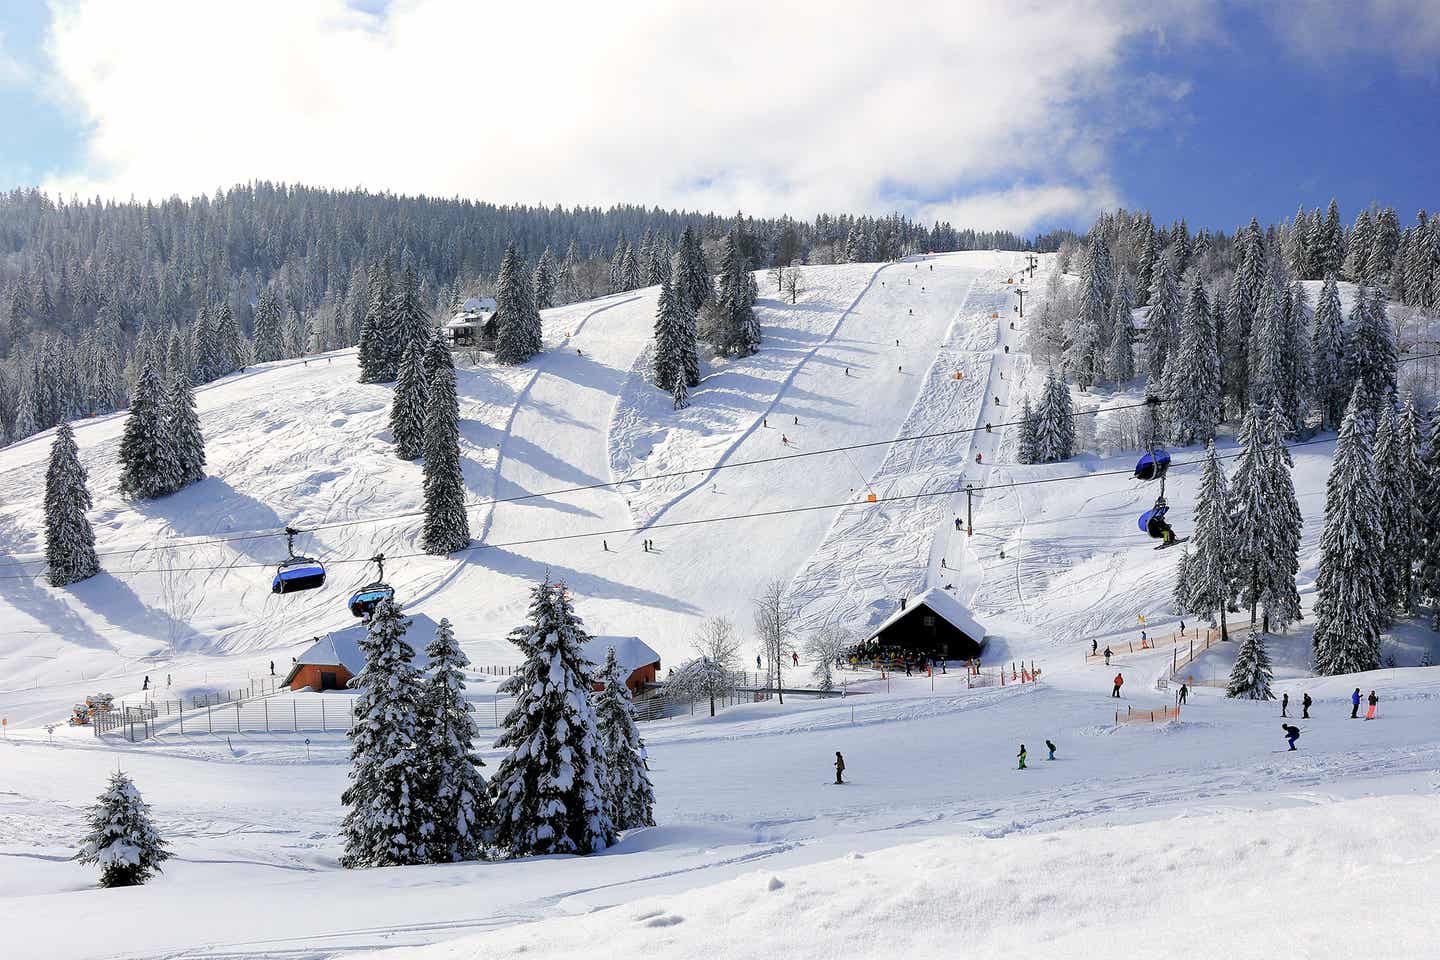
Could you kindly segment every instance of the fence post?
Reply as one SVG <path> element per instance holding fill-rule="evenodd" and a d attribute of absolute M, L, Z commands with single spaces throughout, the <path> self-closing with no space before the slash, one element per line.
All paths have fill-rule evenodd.
<path fill-rule="evenodd" d="M 322 728 L 322 732 L 327 732 L 325 713 L 325 700 L 322 693 L 320 702 L 321 708 Z"/>
<path fill-rule="evenodd" d="M 270 732 L 270 727 L 268 713 L 268 699 L 263 700 L 265 725 L 267 734 Z"/>
<path fill-rule="evenodd" d="M 238 734 L 241 730 L 241 702 L 237 700 L 235 704 L 236 726 L 235 732 Z"/>
<path fill-rule="evenodd" d="M 298 732 L 298 701 L 292 698 L 292 728 L 294 732 Z"/>
<path fill-rule="evenodd" d="M 177 711 L 179 716 L 179 727 L 180 733 L 183 737 L 184 731 L 184 725 L 183 702 L 182 700 L 178 705 Z"/>
<path fill-rule="evenodd" d="M 213 734 L 213 711 L 206 709 L 207 729 L 210 734 Z"/>

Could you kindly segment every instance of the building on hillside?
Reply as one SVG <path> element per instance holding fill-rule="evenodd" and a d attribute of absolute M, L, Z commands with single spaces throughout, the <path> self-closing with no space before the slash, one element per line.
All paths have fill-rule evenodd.
<path fill-rule="evenodd" d="M 597 671 L 604 665 L 609 649 L 614 648 L 621 671 L 627 678 L 626 684 L 632 695 L 638 693 L 648 684 L 656 681 L 661 664 L 660 656 L 636 636 L 593 636 L 583 647 L 582 653 Z M 595 684 L 595 690 L 601 689 L 600 684 Z"/>
<path fill-rule="evenodd" d="M 281 685 L 293 691 L 344 690 L 365 665 L 365 657 L 359 646 L 367 628 L 359 623 L 315 639 L 311 645 L 297 657 Z M 435 635 L 438 624 L 425 614 L 407 615 L 411 624 L 404 637 L 416 652 L 416 667 L 423 669 L 427 662 L 424 651 Z"/>
<path fill-rule="evenodd" d="M 863 647 L 880 652 L 888 651 L 910 656 L 946 660 L 964 660 L 979 656 L 984 646 L 984 629 L 965 607 L 949 593 L 939 588 L 932 588 L 905 602 L 872 632 Z"/>
<path fill-rule="evenodd" d="M 464 302 L 454 316 L 443 325 L 443 332 L 453 347 L 476 347 L 493 351 L 497 334 L 495 317 L 496 301 L 492 298 L 471 297 Z"/>

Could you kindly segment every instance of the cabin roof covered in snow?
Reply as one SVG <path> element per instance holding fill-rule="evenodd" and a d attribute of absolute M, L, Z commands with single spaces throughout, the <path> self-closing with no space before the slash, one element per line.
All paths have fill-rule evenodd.
<path fill-rule="evenodd" d="M 342 665 L 353 675 L 359 675 L 365 665 L 365 657 L 360 648 L 360 641 L 365 636 L 367 627 L 362 623 L 357 623 L 349 627 L 334 631 L 318 639 L 296 659 L 296 665 Z M 416 652 L 415 666 L 422 669 L 427 663 L 424 649 L 434 637 L 437 629 L 437 623 L 425 614 L 406 615 L 411 624 L 405 635 L 405 639 Z"/>
<path fill-rule="evenodd" d="M 445 322 L 444 326 L 449 329 L 471 327 L 484 322 L 490 318 L 496 312 L 496 302 L 493 298 L 469 297 L 460 307 L 453 317 Z"/>
<path fill-rule="evenodd" d="M 870 631 L 870 636 L 874 637 L 923 605 L 978 643 L 984 636 L 984 628 L 956 598 L 943 589 L 935 587 L 909 599 L 904 608 L 898 609 L 882 623 Z"/>
<path fill-rule="evenodd" d="M 631 636 L 598 635 L 593 637 L 583 646 L 582 651 L 587 660 L 597 669 L 603 667 L 608 650 L 613 647 L 616 652 L 617 661 L 621 668 L 627 675 L 642 667 L 659 664 L 661 659 L 659 654 L 637 637 Z"/>

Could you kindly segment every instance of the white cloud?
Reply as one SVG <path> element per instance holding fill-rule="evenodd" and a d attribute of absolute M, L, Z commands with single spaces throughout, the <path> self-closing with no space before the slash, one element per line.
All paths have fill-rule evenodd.
<path fill-rule="evenodd" d="M 764 214 L 832 209 L 889 211 L 894 196 L 955 198 L 910 209 L 953 210 L 952 221 L 1027 229 L 1116 202 L 1106 178 L 1107 146 L 1120 131 L 1111 110 L 1103 121 L 1081 104 L 1117 92 L 1127 41 L 1164 25 L 1149 5 L 1133 0 L 982 0 L 893 4 L 730 2 L 478 4 L 456 0 L 400 0 L 380 20 L 335 0 L 252 0 L 243 7 L 177 1 L 136 7 L 99 0 L 57 0 L 49 50 L 60 83 L 91 127 L 85 171 L 51 178 L 46 187 L 65 193 L 150 196 L 188 195 L 255 178 L 533 203 L 638 202 Z M 954 184 L 1028 184 L 967 195 Z"/>
<path fill-rule="evenodd" d="M 1436 60 L 1440 55 L 1440 4 L 1433 0 L 1294 0 L 1284 5 L 1261 0 L 1259 8 L 1283 43 L 1294 53 L 1314 62 L 1330 60 L 1337 56 L 1357 53 L 1381 56 L 1393 60 L 1406 70 L 1436 74 Z"/>
<path fill-rule="evenodd" d="M 0 30 L 0 86 L 17 84 L 27 81 L 29 76 L 28 72 L 21 63 L 7 52 L 5 34 Z"/>

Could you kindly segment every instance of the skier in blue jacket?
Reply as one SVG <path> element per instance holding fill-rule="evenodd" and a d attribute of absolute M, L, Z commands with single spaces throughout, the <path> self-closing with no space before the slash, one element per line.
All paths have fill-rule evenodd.
<path fill-rule="evenodd" d="M 1286 738 L 1289 744 L 1289 750 L 1293 751 L 1297 749 L 1295 745 L 1300 735 L 1300 731 L 1298 727 L 1288 724 L 1281 724 L 1286 733 Z"/>
<path fill-rule="evenodd" d="M 1352 719 L 1358 718 L 1358 710 L 1361 700 L 1361 695 L 1360 690 L 1357 686 L 1353 692 L 1351 697 L 1352 703 Z"/>

